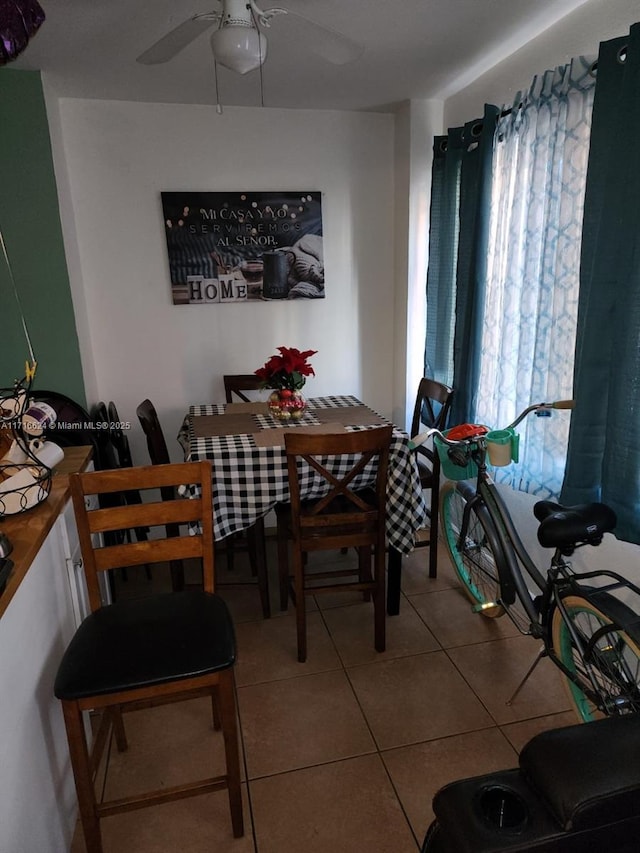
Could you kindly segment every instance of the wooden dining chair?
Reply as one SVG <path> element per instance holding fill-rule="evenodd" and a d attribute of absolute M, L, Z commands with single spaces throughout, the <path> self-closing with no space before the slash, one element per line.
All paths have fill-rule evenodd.
<path fill-rule="evenodd" d="M 252 574 L 258 577 L 264 618 L 269 618 L 271 614 L 269 597 L 266 555 L 266 535 L 264 523 L 264 519 L 260 517 L 244 534 L 240 533 L 229 536 L 224 540 L 226 549 L 228 570 L 233 571 L 236 550 L 247 550 Z M 261 380 L 254 374 L 225 374 L 223 378 L 225 390 L 225 399 L 227 403 L 237 402 L 235 398 L 242 402 L 255 402 L 244 392 L 262 389 Z M 259 581 L 262 574 L 262 582 Z"/>
<path fill-rule="evenodd" d="M 129 442 L 122 425 L 118 411 L 113 401 L 110 401 L 107 408 L 108 437 L 114 451 L 117 467 L 124 468 L 134 467 Z M 129 504 L 138 504 L 143 501 L 138 490 L 131 490 L 124 493 L 123 500 Z M 149 532 L 148 528 L 143 527 L 135 529 L 136 537 L 140 540 L 145 540 Z M 147 575 L 150 575 L 147 569 Z"/>
<path fill-rule="evenodd" d="M 164 435 L 155 407 L 149 399 L 145 399 L 137 408 L 136 412 L 146 438 L 149 455 L 152 465 L 162 465 L 171 463 Z M 184 589 L 185 581 L 184 565 L 182 560 L 172 559 L 169 564 L 172 587 L 173 591 L 179 591 Z M 179 536 L 180 532 L 178 525 L 170 523 L 166 528 L 166 536 L 172 538 Z M 161 499 L 171 501 L 174 497 L 172 488 L 161 488 Z"/>
<path fill-rule="evenodd" d="M 62 706 L 87 853 L 102 853 L 100 819 L 109 815 L 227 788 L 234 837 L 244 835 L 233 666 L 236 658 L 234 627 L 225 603 L 215 594 L 211 466 L 206 462 L 115 469 L 71 475 L 70 482 L 91 611 L 78 628 L 64 654 L 56 675 L 54 691 Z M 120 752 L 128 748 L 122 713 L 197 696 L 211 696 L 214 728 L 222 728 L 226 766 L 223 774 L 173 787 L 160 786 L 155 791 L 105 801 L 95 796 L 94 777 L 111 727 Z M 204 568 L 202 589 L 151 595 L 102 606 L 98 577 L 100 573 L 118 567 L 184 558 L 199 558 Z M 201 497 L 190 499 L 154 500 L 105 508 L 88 509 L 88 497 L 137 490 L 169 490 L 173 496 L 182 483 L 197 486 Z M 197 536 L 186 533 L 178 538 L 157 538 L 102 547 L 97 540 L 107 532 L 144 525 L 156 529 L 199 524 Z M 82 713 L 94 709 L 103 711 L 100 727 L 93 740 L 93 749 L 89 750 Z M 203 743 L 211 736 L 203 732 Z"/>
<path fill-rule="evenodd" d="M 286 609 L 290 592 L 293 597 L 296 609 L 298 660 L 303 663 L 307 657 L 305 596 L 348 589 L 363 591 L 372 597 L 374 609 L 374 640 L 376 651 L 385 651 L 385 534 L 387 474 L 390 444 L 393 427 L 389 426 L 346 433 L 312 434 L 292 430 L 284 433 L 291 503 L 277 506 L 279 564 L 281 609 Z M 358 553 L 358 567 L 308 574 L 306 555 L 311 551 L 356 548 Z M 303 500 L 301 484 L 311 477 L 318 480 L 314 493 L 323 496 L 313 500 Z M 357 478 L 365 472 L 364 477 L 370 479 L 371 485 L 359 487 Z M 293 573 L 291 579 L 289 568 L 289 541 L 292 542 Z M 373 574 L 371 569 L 373 552 Z"/>
<path fill-rule="evenodd" d="M 99 401 L 91 407 L 91 421 L 93 425 L 99 449 L 98 457 L 95 462 L 95 467 L 100 470 L 110 470 L 121 467 L 131 467 L 132 463 L 129 455 L 128 461 L 120 454 L 111 425 L 111 413 L 103 401 Z M 100 506 L 105 507 L 111 507 L 125 503 L 141 503 L 140 493 L 134 491 L 126 494 L 122 493 L 110 493 L 100 497 Z M 107 532 L 104 537 L 107 544 L 115 544 L 123 542 L 126 538 L 129 542 L 134 532 L 137 539 L 146 540 L 149 530 L 145 527 L 140 527 L 134 531 L 122 530 Z M 115 572 L 110 570 L 107 574 L 112 600 L 115 601 L 117 596 L 117 588 L 115 580 Z M 124 567 L 119 570 L 124 583 L 128 581 L 128 569 Z M 149 566 L 145 566 L 146 577 L 151 580 L 151 572 Z"/>
<path fill-rule="evenodd" d="M 440 478 L 440 463 L 438 455 L 432 446 L 419 445 L 415 450 L 422 490 L 430 490 L 430 499 L 428 512 L 429 526 L 429 539 L 419 538 L 415 547 L 429 547 L 429 578 L 437 578 L 437 552 Z M 453 389 L 432 379 L 425 377 L 420 380 L 418 388 L 411 426 L 411 436 L 413 437 L 431 428 L 436 428 L 442 430 L 446 429 L 453 393 Z"/>
<path fill-rule="evenodd" d="M 262 388 L 261 380 L 254 374 L 225 374 L 223 377 L 226 402 L 230 403 L 234 402 L 234 394 L 240 401 L 247 402 L 252 402 L 251 398 L 247 396 L 246 391 L 251 391 L 258 390 Z"/>
<path fill-rule="evenodd" d="M 247 533 L 247 546 L 252 570 L 256 576 L 264 618 L 269 618 L 271 614 L 264 532 L 264 522 L 261 518 Z M 150 457 L 153 464 L 165 464 L 169 462 L 169 455 L 165 439 L 155 407 L 150 400 L 146 399 L 137 408 L 137 415 L 147 439 L 147 444 Z M 184 564 L 179 561 L 172 561 L 170 566 L 172 585 L 175 590 L 184 588 L 185 580 Z M 178 530 L 171 525 L 166 535 L 171 536 L 178 535 Z M 170 499 L 171 495 L 165 492 L 162 496 L 166 499 Z M 227 550 L 227 559 L 229 555 Z"/>
<path fill-rule="evenodd" d="M 106 405 L 103 401 L 99 401 L 92 406 L 90 410 L 90 422 L 93 426 L 94 438 L 98 448 L 98 452 L 94 457 L 94 467 L 98 470 L 108 470 L 119 466 L 115 447 L 113 445 L 109 431 L 106 425 L 108 422 L 108 413 Z"/>
<path fill-rule="evenodd" d="M 133 467 L 133 462 L 129 442 L 123 428 L 123 421 L 121 421 L 119 414 L 114 402 L 110 401 L 107 408 L 107 422 L 109 425 L 109 435 L 117 455 L 119 467 Z"/>

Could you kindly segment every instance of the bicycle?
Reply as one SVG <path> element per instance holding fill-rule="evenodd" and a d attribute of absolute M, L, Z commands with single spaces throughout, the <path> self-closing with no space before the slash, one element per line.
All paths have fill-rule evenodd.
<path fill-rule="evenodd" d="M 530 405 L 505 429 L 496 434 L 474 424 L 442 432 L 434 428 L 413 440 L 416 446 L 432 436 L 445 474 L 449 479 L 441 489 L 441 527 L 452 564 L 476 612 L 492 618 L 508 615 L 521 633 L 530 635 L 543 642 L 540 652 L 508 703 L 512 702 L 542 657 L 549 657 L 565 677 L 572 703 L 582 721 L 640 710 L 640 616 L 640 588 L 611 570 L 575 573 L 567 559 L 579 546 L 600 544 L 605 533 L 615 530 L 615 512 L 602 503 L 565 507 L 552 501 L 540 501 L 534 505 L 540 545 L 554 550 L 546 575 L 535 565 L 488 470 L 493 455 L 497 465 L 517 461 L 517 425 L 530 414 L 550 415 L 554 410 L 572 408 L 572 400 Z M 635 608 L 620 600 L 620 591 L 633 598 Z M 598 579 L 602 585 L 590 584 Z"/>

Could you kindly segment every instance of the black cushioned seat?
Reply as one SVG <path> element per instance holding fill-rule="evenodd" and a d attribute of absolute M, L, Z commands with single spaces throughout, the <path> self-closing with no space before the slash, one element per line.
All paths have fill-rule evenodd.
<path fill-rule="evenodd" d="M 107 694 L 209 674 L 231 666 L 235 663 L 235 641 L 233 625 L 225 603 L 216 595 L 197 590 L 156 595 L 140 599 L 126 600 L 91 613 L 82 623 L 67 649 L 59 668 L 54 689 L 58 699 L 73 699 Z"/>
<path fill-rule="evenodd" d="M 570 506 L 563 506 L 551 501 L 539 501 L 534 506 L 534 515 L 541 522 L 537 532 L 538 540 L 543 547 L 572 549 L 579 543 L 599 544 L 604 533 L 612 532 L 616 525 L 616 516 L 613 510 L 605 504 L 598 503 Z"/>
<path fill-rule="evenodd" d="M 523 749 L 520 756 L 520 767 L 532 786 L 541 793 L 556 818 L 565 829 L 581 830 L 640 816 L 640 716 L 631 714 L 591 722 L 587 725 L 580 725 L 543 732 L 532 739 Z M 636 849 L 640 850 L 640 838 Z"/>

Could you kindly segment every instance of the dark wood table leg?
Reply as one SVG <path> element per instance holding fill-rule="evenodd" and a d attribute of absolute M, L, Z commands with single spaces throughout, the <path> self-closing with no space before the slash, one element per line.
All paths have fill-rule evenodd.
<path fill-rule="evenodd" d="M 399 615 L 401 585 L 402 555 L 399 551 L 392 547 L 388 547 L 387 595 L 387 615 Z"/>
<path fill-rule="evenodd" d="M 263 616 L 266 620 L 271 617 L 268 575 L 266 553 L 266 543 L 264 525 L 264 518 L 259 518 L 246 532 L 248 546 L 251 562 L 256 574 L 263 611 Z"/>

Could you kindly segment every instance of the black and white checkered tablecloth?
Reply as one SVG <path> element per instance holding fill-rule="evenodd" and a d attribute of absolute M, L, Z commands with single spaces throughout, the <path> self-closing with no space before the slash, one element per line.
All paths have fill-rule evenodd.
<path fill-rule="evenodd" d="M 218 540 L 246 528 L 273 509 L 277 503 L 290 501 L 284 440 L 279 446 L 258 447 L 251 434 L 241 434 L 199 437 L 194 434 L 193 421 L 197 416 L 225 414 L 226 404 L 193 405 L 184 420 L 177 439 L 185 451 L 185 461 L 211 460 L 213 469 L 214 535 Z M 387 504 L 387 536 L 389 544 L 403 554 L 409 553 L 414 546 L 415 534 L 426 522 L 426 506 L 420 484 L 414 455 L 410 450 L 406 433 L 394 427 L 389 462 Z M 308 401 L 308 407 L 301 421 L 287 424 L 287 428 L 319 424 L 316 409 L 363 405 L 352 396 L 315 397 Z M 319 498 L 324 491 L 319 486 L 318 475 L 310 469 L 308 477 L 303 486 L 303 498 Z M 268 415 L 256 414 L 256 432 L 264 429 L 282 429 L 283 425 Z M 336 457 L 335 475 L 347 472 L 354 464 L 354 457 Z M 354 484 L 359 488 L 374 479 L 370 465 Z M 344 425 L 350 432 L 372 426 Z"/>

